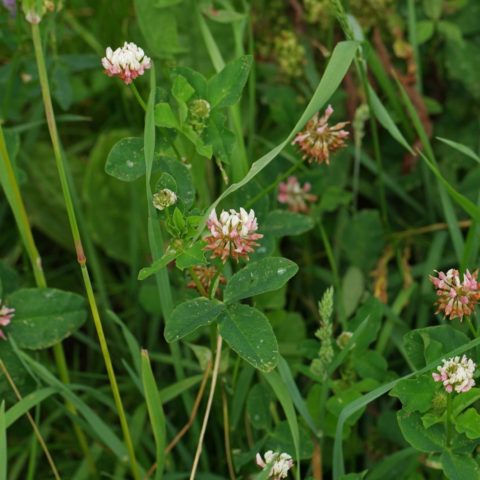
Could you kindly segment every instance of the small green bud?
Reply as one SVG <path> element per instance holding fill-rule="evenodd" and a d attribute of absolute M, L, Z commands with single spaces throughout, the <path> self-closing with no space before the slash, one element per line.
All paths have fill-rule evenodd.
<path fill-rule="evenodd" d="M 343 350 L 347 345 L 353 335 L 353 333 L 349 331 L 344 331 L 337 337 L 336 342 L 340 349 Z"/>
<path fill-rule="evenodd" d="M 161 211 L 168 207 L 169 207 L 175 204 L 177 200 L 176 194 L 172 191 L 168 189 L 163 189 L 153 195 L 153 204 L 155 208 Z"/>
<path fill-rule="evenodd" d="M 189 113 L 190 115 L 189 122 L 193 129 L 197 131 L 200 135 L 204 129 L 206 125 L 210 115 L 211 107 L 209 102 L 203 99 L 196 99 L 189 103 Z"/>

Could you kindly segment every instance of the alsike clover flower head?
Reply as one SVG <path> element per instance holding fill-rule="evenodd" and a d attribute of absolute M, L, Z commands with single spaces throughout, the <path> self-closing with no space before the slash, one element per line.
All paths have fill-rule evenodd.
<path fill-rule="evenodd" d="M 433 379 L 437 382 L 442 382 L 447 392 L 451 393 L 454 391 L 458 393 L 464 393 L 470 390 L 475 384 L 473 378 L 476 366 L 474 362 L 465 355 L 460 358 L 459 356 L 453 357 L 447 360 L 443 359 L 443 365 L 439 366 L 437 369 L 439 373 L 434 372 L 432 373 Z"/>
<path fill-rule="evenodd" d="M 477 303 L 480 298 L 480 283 L 477 281 L 478 271 L 471 273 L 467 270 L 463 276 L 463 281 L 458 269 L 449 269 L 447 273 L 441 272 L 436 272 L 438 276 L 429 276 L 430 280 L 436 288 L 436 292 L 438 299 L 436 303 L 437 307 L 436 313 L 442 312 L 451 320 L 458 318 L 462 321 L 464 316 L 471 316 Z"/>
<path fill-rule="evenodd" d="M 248 254 L 253 252 L 259 244 L 255 241 L 263 238 L 262 234 L 257 233 L 258 225 L 254 210 L 252 209 L 248 212 L 241 207 L 239 212 L 233 209 L 221 212 L 220 217 L 218 217 L 215 208 L 211 213 L 208 220 L 207 226 L 211 234 L 203 239 L 207 244 L 204 249 L 212 252 L 211 259 L 219 257 L 224 264 L 230 256 L 237 261 L 241 258 L 249 259 Z"/>
<path fill-rule="evenodd" d="M 318 113 L 311 119 L 307 123 L 303 131 L 298 132 L 292 143 L 298 145 L 303 154 L 303 159 L 307 159 L 309 163 L 315 162 L 319 164 L 326 163 L 328 166 L 330 162 L 330 154 L 346 146 L 345 140 L 349 136 L 349 132 L 342 129 L 350 122 L 341 122 L 329 127 L 328 120 L 334 111 L 330 104 L 325 111 L 324 115 L 319 118 Z"/>
<path fill-rule="evenodd" d="M 146 55 L 142 49 L 132 42 L 125 42 L 123 46 L 113 50 L 109 47 L 106 50 L 106 56 L 101 59 L 102 65 L 105 69 L 105 73 L 109 76 L 118 76 L 124 83 L 128 85 L 139 76 L 143 75 L 144 71 L 151 68 L 151 59 Z"/>
<path fill-rule="evenodd" d="M 309 209 L 308 203 L 312 203 L 316 201 L 318 197 L 316 195 L 309 193 L 311 189 L 311 184 L 307 182 L 302 186 L 296 176 L 290 176 L 285 183 L 281 182 L 279 185 L 277 198 L 280 203 L 287 205 L 289 210 L 295 212 L 307 212 Z"/>

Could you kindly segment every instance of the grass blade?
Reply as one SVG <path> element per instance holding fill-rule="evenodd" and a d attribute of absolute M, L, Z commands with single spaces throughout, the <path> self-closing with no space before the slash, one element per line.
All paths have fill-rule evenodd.
<path fill-rule="evenodd" d="M 8 459 L 7 452 L 7 440 L 6 431 L 7 427 L 6 424 L 5 405 L 5 401 L 2 400 L 0 407 L 0 480 L 7 480 L 7 463 Z"/>
<path fill-rule="evenodd" d="M 456 150 L 465 155 L 471 158 L 477 162 L 480 163 L 480 156 L 477 155 L 471 148 L 464 145 L 445 138 L 440 137 L 436 137 L 437 139 Z"/>
<path fill-rule="evenodd" d="M 298 423 L 293 403 L 288 389 L 279 375 L 274 371 L 272 372 L 263 374 L 273 390 L 283 409 L 288 423 L 295 447 L 295 452 L 297 463 L 296 476 L 297 480 L 301 480 L 300 469 L 300 437 Z"/>
<path fill-rule="evenodd" d="M 151 426 L 155 440 L 156 448 L 156 461 L 155 480 L 161 480 L 163 473 L 165 460 L 166 430 L 165 418 L 161 400 L 158 389 L 151 366 L 147 350 L 142 350 L 141 355 L 142 379 L 146 402 Z"/>

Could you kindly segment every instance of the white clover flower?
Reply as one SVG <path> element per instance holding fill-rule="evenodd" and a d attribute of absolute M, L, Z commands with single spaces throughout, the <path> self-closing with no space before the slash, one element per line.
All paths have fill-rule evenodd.
<path fill-rule="evenodd" d="M 432 372 L 433 379 L 437 382 L 442 382 L 447 392 L 450 393 L 454 390 L 458 393 L 463 393 L 469 391 L 475 384 L 473 377 L 475 371 L 476 365 L 473 361 L 464 355 L 460 358 L 459 356 L 453 357 L 447 360 L 443 359 L 443 365 L 438 367 L 437 370 L 441 373 Z"/>
<path fill-rule="evenodd" d="M 163 189 L 153 195 L 153 199 L 152 201 L 155 208 L 161 211 L 168 207 L 169 207 L 175 204 L 177 200 L 177 195 L 172 191 L 168 189 Z"/>
<path fill-rule="evenodd" d="M 117 76 L 128 85 L 137 77 L 143 75 L 144 71 L 151 68 L 151 59 L 145 55 L 144 51 L 134 43 L 125 42 L 124 46 L 113 51 L 109 46 L 106 50 L 106 56 L 102 58 L 101 62 L 105 69 L 105 73 L 109 76 Z"/>
<path fill-rule="evenodd" d="M 257 452 L 256 458 L 256 462 L 259 467 L 263 469 L 268 465 L 272 465 L 268 476 L 273 480 L 278 480 L 282 479 L 287 478 L 288 472 L 293 466 L 293 460 L 291 456 L 286 453 L 282 453 L 274 452 L 270 450 L 264 454 L 264 458 Z"/>

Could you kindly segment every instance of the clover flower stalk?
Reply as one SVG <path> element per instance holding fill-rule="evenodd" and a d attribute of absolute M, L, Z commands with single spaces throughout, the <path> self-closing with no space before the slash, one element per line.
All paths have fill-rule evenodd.
<path fill-rule="evenodd" d="M 253 209 L 248 212 L 241 207 L 239 212 L 233 209 L 221 212 L 220 217 L 217 216 L 216 210 L 212 210 L 207 223 L 210 235 L 204 238 L 207 244 L 204 249 L 212 252 L 211 259 L 219 257 L 224 264 L 230 256 L 237 261 L 241 258 L 249 259 L 248 254 L 254 252 L 255 248 L 260 245 L 255 241 L 263 238 L 262 234 L 256 233 L 258 228 L 257 220 Z"/>
<path fill-rule="evenodd" d="M 319 164 L 325 163 L 329 166 L 330 160 L 330 154 L 346 146 L 345 139 L 349 136 L 349 132 L 342 129 L 350 122 L 341 122 L 329 127 L 328 120 L 334 111 L 330 104 L 325 111 L 324 115 L 319 118 L 318 113 L 311 119 L 307 123 L 304 130 L 298 132 L 292 143 L 297 145 L 303 154 L 303 159 L 310 163 L 315 162 Z"/>
<path fill-rule="evenodd" d="M 226 285 L 226 279 L 223 275 L 219 274 L 218 269 L 214 266 L 197 265 L 192 267 L 192 277 L 195 276 L 200 285 L 205 292 L 210 292 L 213 285 L 218 275 L 218 284 L 222 285 Z M 187 288 L 190 288 L 199 290 L 199 285 L 197 285 L 194 278 L 187 283 Z"/>
<path fill-rule="evenodd" d="M 287 205 L 289 210 L 295 212 L 306 212 L 310 209 L 306 202 L 312 203 L 316 201 L 318 197 L 316 195 L 309 193 L 311 189 L 311 184 L 307 182 L 302 186 L 295 176 L 290 176 L 286 182 L 282 182 L 279 184 L 277 200 L 281 203 Z"/>
<path fill-rule="evenodd" d="M 273 480 L 278 480 L 282 479 L 287 478 L 289 470 L 293 467 L 294 463 L 292 458 L 289 454 L 285 453 L 274 452 L 270 450 L 265 453 L 263 459 L 259 452 L 256 456 L 256 462 L 259 467 L 263 469 L 266 467 L 270 466 L 269 477 Z"/>
<path fill-rule="evenodd" d="M 3 332 L 1 327 L 5 327 L 9 325 L 11 323 L 11 319 L 13 318 L 15 313 L 15 309 L 11 308 L 9 308 L 5 305 L 3 305 L 0 309 L 0 338 L 6 341 L 6 337 L 4 332 Z M 1 298 L 0 300 L 0 306 L 1 304 Z"/>
<path fill-rule="evenodd" d="M 442 272 L 436 272 L 438 276 L 429 276 L 430 280 L 436 288 L 436 292 L 438 299 L 436 303 L 437 307 L 436 313 L 442 312 L 451 320 L 458 318 L 462 321 L 464 316 L 469 317 L 473 312 L 477 303 L 480 298 L 480 285 L 477 279 L 478 275 L 478 271 L 471 273 L 467 270 L 463 276 L 463 281 L 457 269 L 449 269 L 446 273 Z"/>
<path fill-rule="evenodd" d="M 445 388 L 446 392 L 451 393 L 454 391 L 458 393 L 464 393 L 470 390 L 475 384 L 473 378 L 476 366 L 474 362 L 465 355 L 460 358 L 459 356 L 453 357 L 447 360 L 443 359 L 443 365 L 436 367 L 439 373 L 433 372 L 432 376 L 435 382 L 441 382 Z"/>
<path fill-rule="evenodd" d="M 132 42 L 125 42 L 123 46 L 113 50 L 109 47 L 106 50 L 106 56 L 102 58 L 101 62 L 106 74 L 111 77 L 118 76 L 125 84 L 129 85 L 138 77 L 144 74 L 144 71 L 151 68 L 151 59 L 147 56 L 142 49 Z"/>

